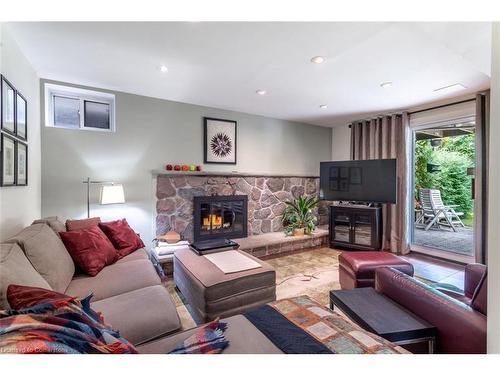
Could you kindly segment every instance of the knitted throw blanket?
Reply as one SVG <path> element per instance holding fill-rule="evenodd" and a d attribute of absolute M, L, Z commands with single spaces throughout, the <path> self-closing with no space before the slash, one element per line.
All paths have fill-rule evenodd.
<path fill-rule="evenodd" d="M 197 329 L 191 336 L 186 339 L 172 351 L 168 354 L 219 354 L 229 345 L 229 341 L 225 339 L 224 332 L 227 327 L 227 323 L 220 323 L 218 318 L 212 322 L 204 326 Z"/>

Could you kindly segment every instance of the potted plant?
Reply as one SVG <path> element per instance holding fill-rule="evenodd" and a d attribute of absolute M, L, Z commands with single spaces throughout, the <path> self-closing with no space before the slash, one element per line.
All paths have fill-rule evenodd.
<path fill-rule="evenodd" d="M 311 234 L 316 227 L 317 217 L 313 211 L 318 206 L 319 202 L 318 198 L 312 197 L 301 196 L 294 200 L 285 202 L 287 206 L 286 207 L 283 216 L 283 222 L 284 230 L 286 235 L 302 236 L 305 234 Z"/>

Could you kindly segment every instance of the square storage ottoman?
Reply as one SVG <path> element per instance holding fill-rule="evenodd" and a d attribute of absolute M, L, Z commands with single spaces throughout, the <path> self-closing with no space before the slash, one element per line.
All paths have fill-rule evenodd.
<path fill-rule="evenodd" d="M 413 277 L 414 270 L 412 264 L 401 258 L 391 253 L 375 251 L 359 251 L 357 252 L 342 252 L 339 256 L 339 276 L 342 289 L 349 289 L 367 287 L 374 287 L 375 270 L 380 267 L 392 267 Z"/>
<path fill-rule="evenodd" d="M 218 317 L 222 318 L 238 314 L 244 311 L 263 305 L 276 299 L 276 278 L 274 268 L 265 262 L 240 251 L 244 255 L 258 262 L 262 267 L 245 271 L 226 274 L 206 258 L 186 249 L 177 251 L 174 256 L 174 281 L 177 287 L 187 300 L 191 312 L 198 323 L 210 321 Z"/>

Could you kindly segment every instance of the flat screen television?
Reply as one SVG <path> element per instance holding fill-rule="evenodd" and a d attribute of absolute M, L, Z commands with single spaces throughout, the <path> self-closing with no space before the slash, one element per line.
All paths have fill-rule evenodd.
<path fill-rule="evenodd" d="M 320 162 L 320 199 L 325 200 L 376 203 L 397 203 L 397 182 L 396 159 L 378 159 L 374 160 L 338 161 Z"/>

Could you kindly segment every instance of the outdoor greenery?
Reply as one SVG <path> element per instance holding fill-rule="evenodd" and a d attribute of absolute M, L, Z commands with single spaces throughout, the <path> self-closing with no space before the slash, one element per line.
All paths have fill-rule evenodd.
<path fill-rule="evenodd" d="M 286 207 L 283 216 L 283 220 L 284 230 L 286 235 L 291 235 L 295 229 L 300 229 L 304 228 L 306 234 L 312 233 L 316 227 L 317 219 L 314 209 L 319 205 L 319 201 L 317 198 L 313 197 L 300 196 L 292 201 L 285 202 L 287 206 Z"/>
<path fill-rule="evenodd" d="M 443 138 L 441 144 L 433 148 L 429 140 L 421 140 L 416 142 L 415 155 L 416 159 L 415 184 L 415 196 L 418 200 L 420 189 L 425 188 L 440 189 L 444 204 L 460 206 L 456 210 L 464 213 L 464 219 L 469 222 L 473 214 L 473 202 L 471 194 L 471 185 L 472 181 L 471 176 L 467 176 L 467 168 L 474 167 L 475 159 L 475 149 L 474 134 Z M 439 171 L 433 172 L 428 172 L 427 165 L 433 164 L 438 166 Z"/>

